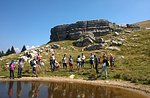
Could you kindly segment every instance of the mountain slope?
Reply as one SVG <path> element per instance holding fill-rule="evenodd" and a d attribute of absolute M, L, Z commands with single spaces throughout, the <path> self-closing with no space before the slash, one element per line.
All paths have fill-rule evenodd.
<path fill-rule="evenodd" d="M 139 26 L 150 28 L 150 20 L 145 20 L 147 21 L 138 22 L 135 24 L 141 25 Z"/>

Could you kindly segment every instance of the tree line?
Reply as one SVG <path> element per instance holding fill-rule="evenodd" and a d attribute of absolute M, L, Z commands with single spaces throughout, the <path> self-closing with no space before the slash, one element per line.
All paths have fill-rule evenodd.
<path fill-rule="evenodd" d="M 4 50 L 0 51 L 0 57 L 5 56 L 12 54 L 15 54 L 16 52 L 13 46 L 10 48 L 5 52 L 3 51 Z M 21 51 L 21 52 L 25 52 L 23 51 L 27 50 L 25 45 L 24 45 Z"/>

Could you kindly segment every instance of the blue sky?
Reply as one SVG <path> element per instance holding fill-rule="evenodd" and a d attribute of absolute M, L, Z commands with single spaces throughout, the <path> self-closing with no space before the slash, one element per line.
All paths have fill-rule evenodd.
<path fill-rule="evenodd" d="M 16 48 L 22 48 L 23 45 L 34 46 L 41 45 L 46 43 L 49 41 L 50 29 L 55 26 L 57 25 L 75 22 L 81 20 L 105 19 L 119 24 L 134 23 L 139 21 L 148 20 L 150 19 L 150 0 L 0 0 L 0 51 L 3 50 L 5 51 L 12 46 Z"/>

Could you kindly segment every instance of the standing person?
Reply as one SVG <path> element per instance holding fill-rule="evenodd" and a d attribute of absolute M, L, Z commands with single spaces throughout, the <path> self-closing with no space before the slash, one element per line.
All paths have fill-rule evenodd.
<path fill-rule="evenodd" d="M 70 56 L 69 61 L 70 71 L 73 71 L 73 59 L 71 55 Z"/>
<path fill-rule="evenodd" d="M 98 63 L 101 64 L 101 56 L 99 56 L 98 59 Z"/>
<path fill-rule="evenodd" d="M 94 54 L 92 52 L 90 55 L 90 61 L 91 69 L 94 68 Z"/>
<path fill-rule="evenodd" d="M 99 73 L 98 68 L 98 58 L 95 54 L 94 56 L 94 60 L 96 73 L 98 74 Z"/>
<path fill-rule="evenodd" d="M 81 67 L 81 60 L 80 55 L 78 55 L 77 60 L 77 67 L 79 71 Z"/>
<path fill-rule="evenodd" d="M 103 60 L 102 71 L 98 77 L 101 77 L 103 72 L 105 72 L 105 77 L 107 80 L 107 74 L 108 76 L 107 70 L 107 66 L 109 66 L 109 65 L 106 55 L 102 56 L 105 58 Z"/>
<path fill-rule="evenodd" d="M 21 78 L 22 76 L 22 70 L 24 66 L 24 59 L 20 58 L 18 64 L 18 78 Z"/>
<path fill-rule="evenodd" d="M 51 57 L 50 56 L 50 61 L 51 71 L 53 72 L 55 69 L 55 58 L 53 53 Z"/>
<path fill-rule="evenodd" d="M 62 59 L 63 67 L 64 68 L 68 69 L 67 68 L 67 58 L 65 53 Z"/>
<path fill-rule="evenodd" d="M 38 52 L 37 59 L 37 64 L 40 65 L 41 58 L 39 53 Z"/>
<path fill-rule="evenodd" d="M 37 65 L 36 64 L 36 59 L 34 59 L 30 61 L 30 64 L 32 68 L 32 78 L 35 74 L 37 78 L 38 76 L 36 70 Z"/>
<path fill-rule="evenodd" d="M 9 65 L 10 73 L 10 79 L 14 79 L 14 75 L 15 63 L 13 59 Z"/>
<path fill-rule="evenodd" d="M 113 69 L 114 65 L 115 58 L 114 58 L 112 54 L 110 54 L 110 59 L 109 57 L 111 69 Z"/>
<path fill-rule="evenodd" d="M 84 67 L 85 58 L 86 58 L 84 54 L 82 52 L 81 61 L 81 67 Z"/>

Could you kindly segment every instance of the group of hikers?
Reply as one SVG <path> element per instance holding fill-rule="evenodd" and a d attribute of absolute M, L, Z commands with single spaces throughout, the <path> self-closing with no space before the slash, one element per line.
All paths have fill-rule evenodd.
<path fill-rule="evenodd" d="M 93 68 L 95 69 L 97 74 L 98 74 L 98 78 L 99 76 L 100 78 L 105 71 L 105 75 L 106 79 L 108 75 L 107 72 L 107 66 L 109 66 L 110 64 L 112 70 L 114 66 L 114 63 L 115 59 L 112 55 L 111 53 L 109 58 L 105 53 L 101 58 L 99 55 L 99 57 L 95 55 L 92 53 L 91 52 L 89 61 L 90 63 L 91 69 Z M 82 53 L 80 57 L 80 55 L 77 56 L 76 63 L 73 62 L 72 54 L 71 56 L 70 54 L 69 58 L 68 60 L 66 55 L 65 53 L 62 59 L 62 64 L 64 69 L 67 69 L 69 63 L 69 68 L 70 72 L 72 72 L 74 67 L 74 65 L 76 65 L 79 72 L 81 69 L 84 69 L 84 66 L 86 59 L 85 55 Z M 50 67 L 52 72 L 56 70 L 59 66 L 58 63 L 55 58 L 54 54 L 52 54 L 50 58 Z M 99 72 L 99 65 L 101 65 L 102 63 L 102 70 L 103 71 Z"/>
<path fill-rule="evenodd" d="M 90 55 L 89 61 L 91 70 L 92 69 L 94 68 L 98 76 L 98 78 L 99 76 L 100 78 L 105 71 L 105 75 L 106 79 L 108 77 L 107 70 L 107 66 L 111 65 L 111 70 L 114 66 L 114 63 L 115 59 L 112 55 L 111 53 L 109 57 L 105 54 L 104 53 L 102 57 L 100 56 L 94 55 L 92 52 Z M 81 57 L 79 54 L 77 57 L 75 62 L 77 63 L 74 63 L 72 55 L 68 56 L 70 57 L 68 59 L 66 54 L 63 55 L 62 60 L 62 66 L 63 64 L 62 68 L 67 69 L 69 64 L 69 71 L 72 72 L 74 71 L 75 64 L 77 66 L 77 70 L 80 71 L 82 69 L 84 69 L 85 65 L 85 61 L 87 61 L 85 56 L 82 52 Z M 36 69 L 40 64 L 41 60 L 40 54 L 36 54 L 38 55 L 34 57 L 30 62 L 30 63 L 32 70 L 32 76 L 34 76 L 38 77 Z M 53 72 L 59 68 L 60 66 L 60 65 L 56 60 L 53 52 L 50 57 L 50 70 Z M 25 60 L 22 58 L 20 58 L 18 62 L 18 78 L 21 78 L 22 76 L 22 71 L 24 67 Z M 10 79 L 14 79 L 14 77 L 15 63 L 13 59 L 9 65 L 10 73 Z M 102 69 L 100 72 L 99 69 L 99 65 L 102 65 Z"/>

